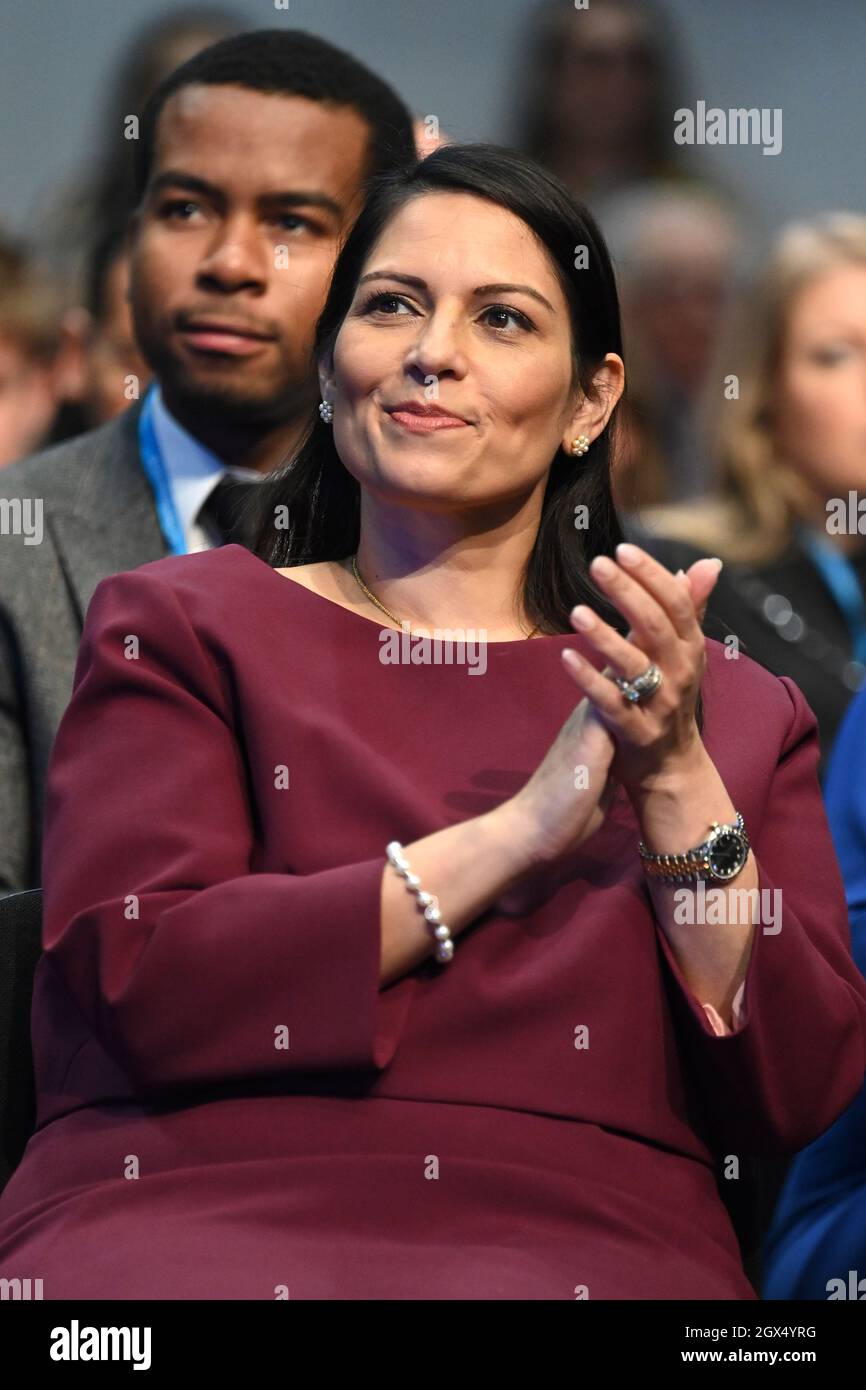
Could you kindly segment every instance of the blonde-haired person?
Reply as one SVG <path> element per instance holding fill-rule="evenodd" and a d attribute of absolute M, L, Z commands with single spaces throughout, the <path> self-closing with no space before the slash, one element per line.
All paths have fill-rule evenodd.
<path fill-rule="evenodd" d="M 866 217 L 850 213 L 830 213 L 790 225 L 781 233 L 731 340 L 721 347 L 716 370 L 717 409 L 714 429 L 717 487 L 712 496 L 686 504 L 645 509 L 629 518 L 628 531 L 669 566 L 688 565 L 699 555 L 719 556 L 726 564 L 709 604 L 706 631 L 716 638 L 735 633 L 739 649 L 798 684 L 818 717 L 823 769 L 835 732 L 853 693 L 863 683 L 866 656 Z"/>
<path fill-rule="evenodd" d="M 71 327 L 60 287 L 46 265 L 33 256 L 30 246 L 0 230 L 0 470 L 34 450 L 57 442 L 80 429 L 83 423 L 74 403 L 80 391 L 83 379 L 83 354 L 80 342 Z"/>

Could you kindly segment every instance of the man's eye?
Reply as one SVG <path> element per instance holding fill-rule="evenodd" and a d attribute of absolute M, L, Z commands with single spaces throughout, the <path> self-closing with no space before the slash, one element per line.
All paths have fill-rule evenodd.
<path fill-rule="evenodd" d="M 815 359 L 821 364 L 830 366 L 834 365 L 843 360 L 850 355 L 851 349 L 845 345 L 840 345 L 835 347 L 831 346 L 817 349 L 814 355 Z"/>
<path fill-rule="evenodd" d="M 198 206 L 192 199 L 171 199 L 160 206 L 160 216 L 167 218 L 176 217 L 180 220 L 188 220 L 188 216 L 197 210 Z"/>
<path fill-rule="evenodd" d="M 281 230 L 292 231 L 302 228 L 308 230 L 314 230 L 313 225 L 308 219 L 293 213 L 283 213 L 276 216 L 274 220 L 279 226 Z"/>

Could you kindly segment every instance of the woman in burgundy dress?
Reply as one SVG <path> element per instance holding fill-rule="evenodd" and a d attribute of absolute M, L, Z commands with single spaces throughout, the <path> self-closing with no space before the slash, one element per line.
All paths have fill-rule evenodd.
<path fill-rule="evenodd" d="M 323 403 L 292 466 L 261 487 L 270 505 L 257 554 L 236 545 L 157 561 L 100 582 L 89 607 L 71 701 L 56 739 L 49 778 L 44 863 L 44 946 L 32 1012 L 39 1104 L 37 1129 L 0 1202 L 0 1276 L 42 1278 L 44 1298 L 411 1299 L 754 1299 L 718 1184 L 737 1181 L 750 1154 L 789 1154 L 825 1131 L 861 1088 L 866 1044 L 866 986 L 851 958 L 844 894 L 818 792 L 816 720 L 796 685 L 704 638 L 699 623 L 717 571 L 708 559 L 677 577 L 622 540 L 609 489 L 614 425 L 624 377 L 614 276 L 595 225 L 555 179 L 524 158 L 490 146 L 450 147 L 376 185 L 340 256 L 316 340 Z"/>

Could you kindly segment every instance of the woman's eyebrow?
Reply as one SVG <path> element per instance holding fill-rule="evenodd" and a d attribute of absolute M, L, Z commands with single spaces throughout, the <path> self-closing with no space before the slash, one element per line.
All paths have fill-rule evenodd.
<path fill-rule="evenodd" d="M 553 315 L 556 311 L 554 306 L 538 291 L 530 286 L 522 284 L 495 283 L 478 286 L 473 292 L 473 297 L 491 293 L 511 293 L 518 292 L 526 294 L 544 305 Z M 424 279 L 384 269 L 368 272 L 358 280 L 359 286 L 372 279 L 381 278 L 391 279 L 426 291 L 428 287 Z"/>
<path fill-rule="evenodd" d="M 493 293 L 513 293 L 517 292 L 526 294 L 544 305 L 552 314 L 556 312 L 554 306 L 538 291 L 529 285 L 502 283 L 495 283 L 477 287 L 473 294 L 478 295 Z"/>

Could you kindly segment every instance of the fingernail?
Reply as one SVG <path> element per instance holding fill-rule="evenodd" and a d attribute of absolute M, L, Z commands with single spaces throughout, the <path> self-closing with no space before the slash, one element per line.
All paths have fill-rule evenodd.
<path fill-rule="evenodd" d="M 623 542 L 617 545 L 615 551 L 617 558 L 621 564 L 627 567 L 638 565 L 641 557 L 639 549 L 631 543 Z"/>
<path fill-rule="evenodd" d="M 595 620 L 594 616 L 587 606 L 578 606 L 572 610 L 571 617 L 574 623 L 585 630 L 589 630 L 593 627 Z"/>
<path fill-rule="evenodd" d="M 717 566 L 719 572 L 723 566 L 723 560 L 718 557 L 710 557 Z"/>
<path fill-rule="evenodd" d="M 615 571 L 615 566 L 613 561 L 609 557 L 602 555 L 594 557 L 590 565 L 590 570 L 594 569 L 597 574 L 604 577 L 612 575 Z"/>

